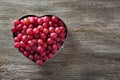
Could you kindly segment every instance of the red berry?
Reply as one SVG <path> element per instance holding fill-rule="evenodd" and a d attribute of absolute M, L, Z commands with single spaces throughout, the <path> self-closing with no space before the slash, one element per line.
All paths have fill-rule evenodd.
<path fill-rule="evenodd" d="M 47 47 L 47 43 L 45 41 L 42 46 L 44 47 L 42 48 L 46 48 Z"/>
<path fill-rule="evenodd" d="M 30 23 L 34 23 L 35 22 L 35 18 L 34 17 L 30 17 L 30 19 L 29 17 Z"/>
<path fill-rule="evenodd" d="M 36 51 L 37 50 L 37 46 L 35 45 L 33 45 L 32 50 Z"/>
<path fill-rule="evenodd" d="M 23 48 L 27 47 L 26 46 L 26 44 L 22 41 L 20 41 L 20 46 Z"/>
<path fill-rule="evenodd" d="M 47 28 L 44 28 L 43 31 L 43 33 L 48 34 L 49 32 Z"/>
<path fill-rule="evenodd" d="M 59 34 L 60 32 L 61 34 L 61 30 L 60 27 L 56 27 L 55 30 L 55 32 Z"/>
<path fill-rule="evenodd" d="M 38 42 L 37 40 L 38 44 L 42 45 L 43 44 L 43 40 L 42 39 L 38 39 Z"/>
<path fill-rule="evenodd" d="M 20 23 L 17 27 L 18 30 L 22 30 L 23 29 L 23 25 L 21 24 Z"/>
<path fill-rule="evenodd" d="M 43 26 L 39 25 L 38 28 L 40 31 L 43 31 Z"/>
<path fill-rule="evenodd" d="M 41 39 L 46 39 L 46 34 L 42 33 L 41 34 Z"/>
<path fill-rule="evenodd" d="M 50 21 L 49 24 L 49 26 L 53 27 L 54 25 L 52 21 Z"/>
<path fill-rule="evenodd" d="M 65 28 L 66 27 L 62 26 L 60 28 L 62 32 L 65 32 Z"/>
<path fill-rule="evenodd" d="M 22 32 L 21 34 L 20 32 L 17 36 L 21 41 L 21 39 L 23 36 Z"/>
<path fill-rule="evenodd" d="M 14 20 L 14 25 L 16 26 L 21 22 L 17 19 Z"/>
<path fill-rule="evenodd" d="M 54 32 L 54 27 L 49 27 L 49 32 L 52 33 Z"/>
<path fill-rule="evenodd" d="M 24 23 L 25 25 L 29 25 L 30 24 L 30 20 L 28 18 L 24 18 Z"/>
<path fill-rule="evenodd" d="M 49 44 L 53 44 L 53 39 L 49 38 L 47 40 L 48 45 Z"/>
<path fill-rule="evenodd" d="M 31 50 L 31 47 L 27 45 L 26 48 L 26 50 L 29 50 L 27 51 Z"/>
<path fill-rule="evenodd" d="M 27 46 L 31 46 L 30 47 L 34 45 L 34 44 L 30 39 L 27 44 L 29 45 Z"/>
<path fill-rule="evenodd" d="M 32 35 L 28 35 L 28 39 L 31 40 L 34 38 Z"/>
<path fill-rule="evenodd" d="M 25 51 L 24 51 L 23 55 L 27 57 L 29 54 L 29 52 Z"/>
<path fill-rule="evenodd" d="M 39 29 L 38 28 L 34 28 L 33 31 L 34 34 L 38 34 L 39 33 Z"/>
<path fill-rule="evenodd" d="M 32 39 L 32 42 L 35 44 L 37 44 L 37 39 Z"/>
<path fill-rule="evenodd" d="M 35 61 L 41 58 L 40 57 L 38 54 L 34 54 L 34 59 Z"/>
<path fill-rule="evenodd" d="M 64 23 L 61 21 L 59 21 L 59 26 L 64 26 Z"/>
<path fill-rule="evenodd" d="M 33 55 L 29 55 L 29 59 L 33 60 L 34 59 Z"/>
<path fill-rule="evenodd" d="M 18 50 L 18 51 L 23 53 L 24 52 L 24 48 L 20 47 Z"/>
<path fill-rule="evenodd" d="M 21 40 L 17 37 L 15 37 L 14 40 L 14 42 L 19 42 Z"/>
<path fill-rule="evenodd" d="M 27 26 L 25 24 L 23 27 L 24 32 L 25 31 L 27 30 Z"/>
<path fill-rule="evenodd" d="M 57 21 L 58 23 L 58 17 L 54 16 L 52 16 L 52 21 L 56 23 Z"/>
<path fill-rule="evenodd" d="M 19 42 L 15 42 L 14 45 L 15 48 L 19 48 L 20 47 L 20 43 Z"/>
<path fill-rule="evenodd" d="M 26 34 L 31 35 L 33 34 L 33 29 L 32 28 L 28 28 L 26 31 Z"/>
<path fill-rule="evenodd" d="M 43 18 L 43 22 L 48 23 L 50 21 L 50 17 L 46 16 L 44 17 Z"/>
<path fill-rule="evenodd" d="M 12 27 L 11 30 L 12 32 L 16 32 L 17 30 L 17 28 L 16 27 Z"/>
<path fill-rule="evenodd" d="M 51 53 L 49 54 L 48 55 L 49 60 L 50 59 L 53 58 L 53 54 Z"/>
<path fill-rule="evenodd" d="M 28 41 L 28 37 L 25 35 L 22 36 L 22 41 L 25 43 L 29 42 Z"/>
<path fill-rule="evenodd" d="M 44 62 L 41 60 L 37 60 L 36 63 L 38 65 L 40 65 Z"/>
<path fill-rule="evenodd" d="M 38 18 L 38 21 L 37 19 L 38 24 L 42 25 L 41 24 L 43 23 L 43 19 L 42 18 Z"/>
<path fill-rule="evenodd" d="M 57 34 L 55 33 L 51 33 L 50 36 L 52 39 L 56 39 L 57 38 Z"/>
<path fill-rule="evenodd" d="M 53 50 L 57 50 L 57 48 L 58 48 L 56 44 L 55 43 L 52 47 Z"/>
<path fill-rule="evenodd" d="M 32 28 L 33 30 L 34 27 L 31 23 L 28 27 L 28 28 Z"/>
<path fill-rule="evenodd" d="M 42 53 L 44 50 L 42 46 L 39 46 L 37 49 L 37 51 Z"/>
<path fill-rule="evenodd" d="M 47 23 L 43 23 L 43 25 L 41 25 L 45 28 L 48 28 L 48 24 Z"/>

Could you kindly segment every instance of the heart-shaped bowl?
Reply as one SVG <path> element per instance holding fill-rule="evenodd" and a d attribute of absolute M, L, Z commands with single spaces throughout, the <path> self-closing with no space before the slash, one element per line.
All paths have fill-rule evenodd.
<path fill-rule="evenodd" d="M 57 16 L 55 16 L 59 19 L 58 20 L 63 22 L 63 27 L 64 25 L 66 35 L 64 36 L 65 40 L 61 43 L 59 48 L 58 48 L 56 52 L 55 51 L 54 56 L 57 54 L 55 54 L 57 51 L 58 53 L 58 51 L 61 47 L 65 41 L 67 36 L 67 28 L 63 20 L 61 19 Z M 55 15 L 45 15 L 41 16 L 31 15 L 26 15 L 18 19 L 21 20 L 22 20 L 29 17 L 36 17 L 41 18 L 46 16 L 51 17 Z M 14 31 L 13 33 L 13 38 L 17 37 L 16 36 L 16 33 Z M 46 60 L 46 61 L 44 59 L 42 63 L 48 62 L 47 61 L 50 59 Z M 33 60 L 31 60 L 35 62 L 37 61 Z M 28 57 L 27 56 L 27 58 L 28 58 Z"/>

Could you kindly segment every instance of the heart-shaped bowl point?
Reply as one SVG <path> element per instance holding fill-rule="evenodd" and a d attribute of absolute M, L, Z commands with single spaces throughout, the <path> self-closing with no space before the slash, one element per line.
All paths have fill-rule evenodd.
<path fill-rule="evenodd" d="M 19 19 L 15 19 L 14 21 L 14 25 L 11 29 L 12 33 L 13 31 L 14 47 L 16 48 L 26 57 L 35 62 L 36 64 L 41 65 L 43 63 L 44 63 L 50 59 L 55 55 L 56 51 L 58 51 L 63 44 L 67 36 L 67 29 L 65 23 L 64 24 L 63 20 L 56 16 L 52 15 L 45 15 L 41 16 L 31 15 L 25 15 Z"/>

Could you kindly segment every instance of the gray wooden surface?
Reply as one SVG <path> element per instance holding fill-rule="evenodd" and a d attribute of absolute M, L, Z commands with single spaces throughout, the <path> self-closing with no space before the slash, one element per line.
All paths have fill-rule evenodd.
<path fill-rule="evenodd" d="M 120 80 L 120 0 L 0 0 L 0 80 Z M 63 46 L 52 60 L 50 60 L 41 66 L 36 66 L 33 62 L 22 56 L 22 54 L 18 52 L 14 47 L 13 49 L 13 43 L 12 34 L 10 31 L 11 26 L 13 25 L 12 22 L 15 19 L 28 14 L 40 15 L 51 14 L 56 15 L 63 19 L 65 22 L 67 26 L 68 30 L 68 36 Z"/>

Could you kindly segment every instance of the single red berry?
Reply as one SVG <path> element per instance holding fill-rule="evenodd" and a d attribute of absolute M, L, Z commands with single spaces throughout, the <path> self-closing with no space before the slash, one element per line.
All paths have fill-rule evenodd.
<path fill-rule="evenodd" d="M 42 33 L 41 34 L 41 39 L 46 39 L 46 34 Z"/>
<path fill-rule="evenodd" d="M 17 37 L 15 37 L 14 40 L 14 42 L 19 42 L 21 40 Z"/>
<path fill-rule="evenodd" d="M 34 44 L 30 39 L 27 44 L 28 44 L 28 46 L 32 47 Z"/>
<path fill-rule="evenodd" d="M 34 28 L 33 31 L 34 34 L 38 34 L 39 33 L 39 29 L 38 28 Z"/>
<path fill-rule="evenodd" d="M 60 32 L 61 34 L 61 30 L 60 27 L 56 27 L 55 30 L 55 32 L 59 34 Z"/>
<path fill-rule="evenodd" d="M 40 31 L 43 31 L 43 26 L 39 25 L 38 28 Z"/>
<path fill-rule="evenodd" d="M 30 23 L 34 23 L 36 21 L 34 17 L 30 17 L 30 19 L 29 17 Z"/>
<path fill-rule="evenodd" d="M 14 20 L 14 25 L 16 26 L 21 22 L 17 19 Z"/>
<path fill-rule="evenodd" d="M 41 25 L 43 23 L 43 19 L 42 18 L 38 18 L 37 23 Z"/>
<path fill-rule="evenodd" d="M 50 17 L 49 16 L 45 16 L 44 18 L 43 16 L 43 22 L 48 23 L 50 21 Z"/>
<path fill-rule="evenodd" d="M 29 52 L 25 51 L 24 51 L 23 55 L 27 57 L 29 54 Z"/>
<path fill-rule="evenodd" d="M 32 60 L 34 59 L 33 55 L 29 55 L 29 59 Z"/>
<path fill-rule="evenodd" d="M 28 27 L 28 28 L 32 28 L 33 30 L 34 27 L 31 23 Z"/>
<path fill-rule="evenodd" d="M 56 39 L 57 38 L 57 34 L 55 33 L 51 33 L 50 36 L 52 39 Z"/>
<path fill-rule="evenodd" d="M 66 27 L 62 26 L 60 28 L 62 32 L 65 32 L 65 28 Z"/>
<path fill-rule="evenodd" d="M 49 32 L 47 28 L 44 28 L 43 31 L 43 33 L 48 34 Z"/>
<path fill-rule="evenodd" d="M 27 47 L 26 46 L 26 44 L 22 41 L 20 41 L 20 46 L 23 48 Z"/>
<path fill-rule="evenodd" d="M 39 46 L 37 49 L 37 51 L 42 53 L 44 50 L 42 46 Z"/>
<path fill-rule="evenodd" d="M 36 51 L 37 49 L 37 45 L 33 45 L 32 48 L 32 50 Z"/>
<path fill-rule="evenodd" d="M 23 29 L 23 25 L 21 24 L 20 23 L 17 27 L 18 30 L 22 30 Z"/>
<path fill-rule="evenodd" d="M 48 24 L 47 23 L 43 23 L 43 25 L 41 25 L 45 28 L 48 28 Z"/>
<path fill-rule="evenodd" d="M 25 25 L 29 25 L 30 24 L 30 20 L 28 18 L 24 18 L 24 23 Z"/>
<path fill-rule="evenodd" d="M 22 32 L 21 34 L 20 32 L 17 36 L 21 41 L 21 39 L 23 36 Z"/>
<path fill-rule="evenodd" d="M 43 40 L 42 39 L 38 39 L 37 43 L 41 45 L 43 44 Z"/>
<path fill-rule="evenodd" d="M 28 39 L 27 35 L 23 35 L 22 37 L 22 41 L 25 43 L 29 42 L 28 41 Z"/>
<path fill-rule="evenodd" d="M 52 38 L 48 38 L 47 41 L 48 44 L 53 44 L 53 39 Z"/>
<path fill-rule="evenodd" d="M 24 32 L 25 31 L 27 30 L 27 26 L 25 24 L 23 27 Z"/>
<path fill-rule="evenodd" d="M 55 43 L 52 47 L 53 50 L 57 50 L 57 48 L 58 48 L 56 44 Z"/>
<path fill-rule="evenodd" d="M 50 59 L 53 58 L 53 54 L 51 53 L 49 54 L 48 55 L 49 60 Z"/>
<path fill-rule="evenodd" d="M 18 50 L 18 51 L 23 53 L 24 52 L 24 48 L 20 47 Z"/>
<path fill-rule="evenodd" d="M 52 21 L 56 23 L 57 21 L 58 23 L 58 17 L 54 16 L 52 16 Z"/>
<path fill-rule="evenodd" d="M 33 29 L 32 28 L 28 28 L 26 31 L 26 34 L 31 35 L 33 34 Z"/>
<path fill-rule="evenodd" d="M 49 27 L 49 32 L 52 33 L 54 32 L 54 27 Z"/>
<path fill-rule="evenodd" d="M 34 38 L 33 35 L 29 35 L 27 36 L 29 40 L 32 40 Z"/>
<path fill-rule="evenodd" d="M 47 47 L 47 43 L 45 41 L 42 46 L 44 47 L 42 48 L 46 48 Z"/>
<path fill-rule="evenodd" d="M 41 60 L 37 60 L 36 63 L 38 65 L 40 65 L 44 62 Z"/>
<path fill-rule="evenodd" d="M 14 45 L 15 48 L 19 48 L 20 47 L 20 43 L 19 42 L 15 42 Z"/>
<path fill-rule="evenodd" d="M 31 47 L 27 45 L 26 48 L 26 50 L 29 50 L 27 51 L 31 50 Z"/>
<path fill-rule="evenodd" d="M 32 42 L 35 44 L 37 44 L 37 39 L 32 39 Z"/>
<path fill-rule="evenodd" d="M 55 24 L 51 21 L 47 24 L 49 24 L 49 26 L 53 27 L 54 25 Z"/>
<path fill-rule="evenodd" d="M 17 30 L 17 28 L 16 27 L 12 27 L 11 30 L 12 32 L 16 32 Z"/>

